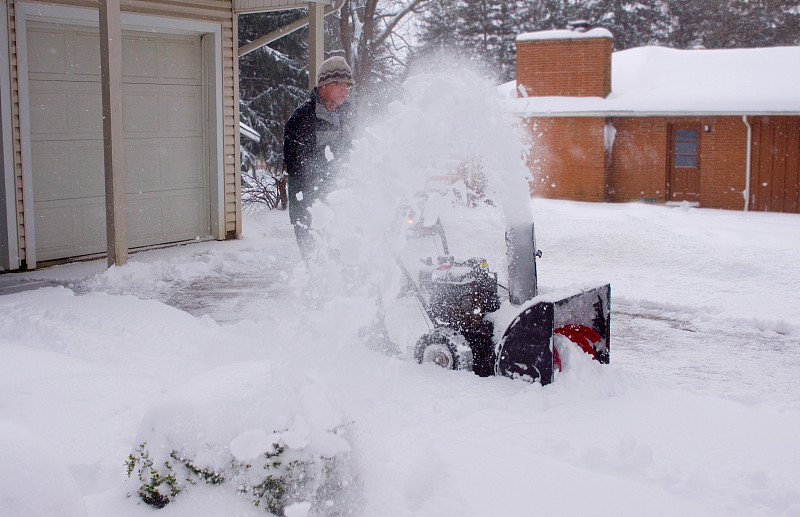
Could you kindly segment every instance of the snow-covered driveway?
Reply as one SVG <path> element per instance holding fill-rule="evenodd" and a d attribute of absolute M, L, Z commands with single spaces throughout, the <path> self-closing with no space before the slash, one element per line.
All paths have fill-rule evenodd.
<path fill-rule="evenodd" d="M 333 411 L 349 421 L 360 500 L 351 509 L 365 515 L 515 515 L 544 510 L 560 516 L 593 513 L 624 515 L 798 515 L 800 503 L 795 470 L 800 461 L 795 435 L 800 423 L 800 260 L 800 217 L 783 214 L 753 214 L 633 205 L 599 205 L 533 200 L 541 249 L 540 278 L 544 290 L 573 282 L 610 280 L 612 287 L 612 363 L 606 367 L 590 364 L 566 372 L 546 388 L 500 378 L 479 378 L 465 372 L 442 372 L 369 351 L 355 339 L 346 317 L 358 308 L 345 298 L 309 311 L 303 305 L 305 284 L 285 212 L 249 215 L 242 241 L 190 245 L 134 255 L 127 266 L 105 271 L 103 261 L 62 266 L 24 274 L 26 278 L 67 284 L 0 297 L 1 396 L 4 449 L 26 462 L 1 471 L 4 503 L 23 509 L 86 507 L 90 516 L 150 514 L 148 508 L 126 497 L 124 459 L 134 446 L 144 418 L 177 388 L 222 366 L 268 361 L 276 393 L 315 393 L 298 411 L 307 418 Z M 167 516 L 210 515 L 235 507 L 239 515 L 262 515 L 234 497 L 199 488 L 159 512 Z M 446 228 L 454 254 L 475 244 L 476 236 L 455 222 Z M 57 485 L 50 497 L 17 499 L 39 479 Z M 183 393 L 182 408 L 204 403 Z M 31 438 L 21 439 L 18 429 L 28 429 Z"/>

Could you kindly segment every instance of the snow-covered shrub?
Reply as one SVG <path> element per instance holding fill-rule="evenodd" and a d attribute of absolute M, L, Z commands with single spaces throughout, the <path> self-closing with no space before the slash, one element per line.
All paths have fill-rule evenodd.
<path fill-rule="evenodd" d="M 223 466 L 203 463 L 177 450 L 151 450 L 146 442 L 141 444 L 129 456 L 126 462 L 128 476 L 137 480 L 139 484 L 136 494 L 146 503 L 157 508 L 163 508 L 191 486 L 201 484 L 226 486 L 252 501 L 255 506 L 261 507 L 275 515 L 283 515 L 288 504 L 309 503 L 311 509 L 316 508 L 326 515 L 331 515 L 331 509 L 336 507 L 339 493 L 347 489 L 350 482 L 339 459 L 322 457 L 313 458 L 307 452 L 290 449 L 278 443 L 272 443 L 271 448 L 250 462 L 239 461 L 233 454 L 229 454 Z"/>
<path fill-rule="evenodd" d="M 300 505 L 308 516 L 348 515 L 355 511 L 357 485 L 348 438 L 346 421 L 319 385 L 304 383 L 294 389 L 286 388 L 296 382 L 297 378 L 265 361 L 253 361 L 216 368 L 174 389 L 150 408 L 143 421 L 136 446 L 127 459 L 128 493 L 158 509 L 190 495 L 195 490 L 220 490 L 243 497 L 273 515 L 284 515 Z"/>
<path fill-rule="evenodd" d="M 278 170 L 267 170 L 263 168 L 250 168 L 241 172 L 241 190 L 243 207 L 247 209 L 255 209 L 262 206 L 272 209 L 278 207 L 286 210 L 288 201 L 286 192 L 287 186 L 287 177 L 284 171 Z"/>

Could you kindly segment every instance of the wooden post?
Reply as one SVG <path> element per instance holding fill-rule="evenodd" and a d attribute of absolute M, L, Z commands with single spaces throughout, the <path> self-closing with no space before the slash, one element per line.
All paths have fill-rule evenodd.
<path fill-rule="evenodd" d="M 107 266 L 126 264 L 128 256 L 125 169 L 122 100 L 122 70 L 120 0 L 99 0 L 99 16 L 101 63 L 105 181 L 107 242 Z"/>
<path fill-rule="evenodd" d="M 321 64 L 324 60 L 324 4 L 310 1 L 308 5 L 309 17 L 308 29 L 309 33 L 308 39 L 309 67 L 309 90 L 313 89 L 317 84 L 317 72 Z"/>

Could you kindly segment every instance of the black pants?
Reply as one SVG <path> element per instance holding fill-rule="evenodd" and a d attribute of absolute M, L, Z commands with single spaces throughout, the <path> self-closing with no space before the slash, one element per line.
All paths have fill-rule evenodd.
<path fill-rule="evenodd" d="M 301 257 L 306 262 L 308 262 L 315 249 L 315 243 L 314 238 L 311 232 L 311 215 L 308 210 L 306 204 L 290 198 L 289 203 L 289 217 L 294 229 L 297 242 Z"/>

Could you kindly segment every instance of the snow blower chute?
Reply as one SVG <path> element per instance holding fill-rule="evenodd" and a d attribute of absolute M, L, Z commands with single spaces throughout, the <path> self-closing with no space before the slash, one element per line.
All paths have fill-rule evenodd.
<path fill-rule="evenodd" d="M 431 236 L 440 237 L 443 256 L 424 260 L 417 282 L 399 258 L 398 263 L 426 316 L 430 330 L 417 340 L 414 352 L 414 359 L 420 363 L 430 362 L 447 369 L 469 369 L 482 376 L 499 375 L 547 384 L 554 380 L 554 372 L 561 369 L 565 346 L 577 347 L 601 363 L 609 363 L 610 285 L 581 289 L 576 292 L 538 295 L 536 260 L 542 254 L 536 248 L 533 224 L 508 229 L 506 238 L 509 273 L 509 301 L 517 310 L 513 318 L 504 317 L 509 311 L 502 310 L 496 273 L 489 270 L 488 265 L 481 257 L 458 262 L 450 255 L 441 221 L 431 226 L 415 225 L 411 232 L 414 237 Z"/>

